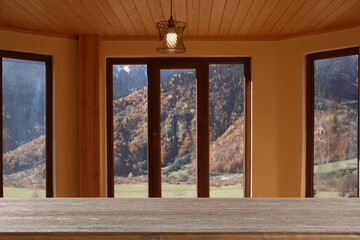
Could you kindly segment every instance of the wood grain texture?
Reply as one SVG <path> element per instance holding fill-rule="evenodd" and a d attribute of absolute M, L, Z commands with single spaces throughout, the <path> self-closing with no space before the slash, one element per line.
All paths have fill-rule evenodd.
<path fill-rule="evenodd" d="M 210 37 L 217 36 L 218 34 L 219 28 L 223 18 L 224 14 L 224 10 L 226 2 L 226 0 L 214 0 L 213 3 L 210 19 L 209 25 L 208 36 L 212 36 Z"/>
<path fill-rule="evenodd" d="M 100 120 L 99 116 L 100 112 L 99 95 L 100 69 L 100 37 L 96 35 L 80 35 L 79 38 L 79 117 L 79 154 L 80 174 L 80 197 L 100 197 Z"/>
<path fill-rule="evenodd" d="M 316 1 L 304 0 L 174 0 L 173 15 L 175 19 L 185 21 L 188 25 L 184 34 L 185 38 L 194 39 L 218 39 L 235 38 L 265 40 L 281 38 L 288 36 L 297 36 L 301 34 L 308 34 L 321 33 L 328 30 L 349 28 L 360 25 L 360 5 L 358 0 L 320 0 Z M 38 32 L 51 35 L 66 35 L 93 34 L 108 38 L 115 38 L 130 39 L 135 37 L 140 39 L 157 37 L 155 26 L 156 22 L 169 19 L 170 15 L 170 0 L 53 0 L 49 1 L 43 0 L 0 0 L 0 28 L 12 28 L 17 30 Z"/>
<path fill-rule="evenodd" d="M 196 240 L 213 240 L 217 239 L 226 240 L 237 240 L 241 239 L 262 240 L 275 240 L 281 239 L 286 240 L 297 239 L 326 240 L 330 239 L 346 240 L 359 239 L 358 234 L 346 233 L 341 234 L 335 233 L 259 233 L 44 233 L 40 234 L 28 233 L 9 233 L 4 234 L 0 233 L 0 239 L 9 240 L 52 240 L 61 240 L 65 239 L 78 240 L 181 240 L 185 239 Z"/>
<path fill-rule="evenodd" d="M 198 36 L 199 15 L 198 13 L 200 5 L 200 0 L 187 0 L 187 9 L 188 23 L 187 21 L 188 36 Z"/>
<path fill-rule="evenodd" d="M 265 0 L 254 1 L 250 8 L 247 14 L 238 34 L 238 36 L 247 36 L 255 21 L 258 18 L 259 14 L 262 10 L 266 2 Z"/>
<path fill-rule="evenodd" d="M 117 199 L 110 198 L 104 199 L 58 199 L 0 199 L 0 210 L 1 234 L 20 233 L 104 233 L 109 234 L 114 233 L 152 233 L 156 234 L 173 233 L 227 233 L 289 233 L 293 234 L 302 233 L 335 234 L 353 233 L 355 237 L 360 237 L 360 199 L 354 199 L 227 199 L 209 199 L 205 198 L 195 199 Z"/>
<path fill-rule="evenodd" d="M 248 33 L 248 36 L 256 36 L 257 34 L 265 23 L 276 7 L 279 1 L 280 0 L 267 0 L 261 11 L 256 19 L 253 23 Z"/>
<path fill-rule="evenodd" d="M 149 36 L 157 36 L 157 31 L 155 23 L 151 14 L 151 12 L 146 1 L 142 0 L 133 0 L 140 17 L 144 25 Z"/>
<path fill-rule="evenodd" d="M 273 27 L 274 27 L 281 17 L 286 11 L 290 5 L 292 1 L 288 0 L 280 0 L 273 11 L 264 24 L 258 32 L 256 36 L 260 37 L 264 37 L 269 36 L 269 33 Z"/>
<path fill-rule="evenodd" d="M 177 0 L 173 1 L 173 10 L 176 15 L 176 20 L 185 22 L 186 23 L 188 22 L 187 11 L 187 1 L 185 0 Z M 188 28 L 186 27 L 184 32 L 184 36 L 187 36 L 188 34 Z M 155 23 L 154 24 L 155 26 Z"/>

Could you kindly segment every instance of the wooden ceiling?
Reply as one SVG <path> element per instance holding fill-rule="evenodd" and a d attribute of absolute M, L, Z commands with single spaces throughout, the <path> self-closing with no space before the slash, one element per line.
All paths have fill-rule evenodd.
<path fill-rule="evenodd" d="M 190 39 L 245 39 L 272 40 L 348 28 L 360 25 L 360 0 L 174 0 L 174 7 L 173 14 L 175 19 L 185 21 L 188 25 L 185 31 L 185 38 Z M 169 18 L 170 12 L 170 0 L 0 0 L 0 28 L 34 32 L 45 34 L 74 37 L 80 34 L 97 34 L 107 39 L 153 39 L 159 37 L 154 23 Z"/>

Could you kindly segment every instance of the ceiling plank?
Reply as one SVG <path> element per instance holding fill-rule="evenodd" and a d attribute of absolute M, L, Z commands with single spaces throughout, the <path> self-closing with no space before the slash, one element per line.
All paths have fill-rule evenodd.
<path fill-rule="evenodd" d="M 168 0 L 160 0 L 161 5 L 163 13 L 163 15 L 165 19 L 166 20 L 170 19 L 170 1 Z M 172 14 L 174 19 L 176 19 L 176 13 L 173 7 Z"/>
<path fill-rule="evenodd" d="M 119 2 L 121 2 L 124 9 L 132 23 L 138 34 L 138 35 L 143 36 L 149 36 L 149 34 L 147 31 L 136 7 L 133 1 L 134 0 L 122 0 Z"/>
<path fill-rule="evenodd" d="M 226 37 L 228 33 L 234 18 L 236 12 L 240 1 L 238 0 L 227 0 L 226 3 L 222 19 L 219 29 L 218 33 L 218 37 Z"/>
<path fill-rule="evenodd" d="M 289 31 L 288 35 L 293 35 L 301 33 L 305 26 L 306 26 L 311 22 L 312 22 L 314 18 L 326 8 L 331 2 L 330 0 L 319 0 L 315 6 L 308 11 L 293 28 L 293 29 Z"/>
<path fill-rule="evenodd" d="M 329 26 L 329 28 L 332 28 L 338 26 L 354 25 L 354 22 L 360 23 L 356 17 L 359 17 L 360 5 L 360 1 L 358 1 L 358 3 L 353 7 L 344 12 L 341 16 L 334 20 Z"/>
<path fill-rule="evenodd" d="M 258 33 L 261 28 L 265 23 L 276 7 L 279 2 L 279 0 L 267 0 L 264 6 L 253 24 L 247 35 L 247 37 L 255 37 Z"/>
<path fill-rule="evenodd" d="M 287 23 L 280 32 L 279 35 L 288 35 L 289 32 L 295 27 L 297 23 L 303 19 L 306 14 L 317 4 L 317 1 L 306 1 L 305 3 L 296 13 Z"/>
<path fill-rule="evenodd" d="M 173 19 L 186 22 L 187 26 L 184 33 L 185 39 L 229 39 L 234 40 L 239 39 L 258 40 L 281 39 L 353 27 L 360 25 L 360 0 L 173 0 Z M 0 29 L 13 29 L 18 31 L 57 36 L 75 36 L 81 34 L 92 34 L 101 35 L 103 39 L 154 39 L 157 35 L 156 23 L 170 18 L 170 0 L 10 0 L 0 0 Z"/>
<path fill-rule="evenodd" d="M 103 29 L 101 25 L 98 21 L 94 19 L 95 17 L 86 9 L 82 3 L 83 2 L 77 1 L 65 0 L 61 2 L 59 1 L 55 2 L 55 8 L 62 9 L 61 11 L 64 15 L 67 20 L 77 26 L 77 34 L 105 34 L 110 32 Z M 101 30 L 101 32 L 98 31 Z"/>
<path fill-rule="evenodd" d="M 93 33 L 97 30 L 91 25 L 83 25 L 87 23 L 83 19 L 73 12 L 73 11 L 69 6 L 66 1 L 62 1 L 58 2 L 56 1 L 38 0 L 36 3 L 40 8 L 52 15 L 53 19 L 57 21 L 60 24 L 69 29 L 71 29 L 72 33 L 72 34 L 77 35 L 82 31 L 82 33 L 87 34 Z"/>
<path fill-rule="evenodd" d="M 136 7 L 140 17 L 142 20 L 149 35 L 150 36 L 155 36 L 157 35 L 156 26 L 152 16 L 151 13 L 150 9 L 149 9 L 147 1 L 141 0 L 134 0 L 134 3 Z"/>
<path fill-rule="evenodd" d="M 6 20 L 11 24 L 4 27 L 16 27 L 22 29 L 29 29 L 31 30 L 36 29 L 35 25 L 28 21 L 26 21 L 20 17 L 17 16 L 13 14 L 11 14 L 11 11 L 8 11 L 8 7 L 5 5 L 0 1 L 0 16 L 5 20 Z"/>
<path fill-rule="evenodd" d="M 314 27 L 314 30 L 323 29 L 329 26 L 335 21 L 343 14 L 350 9 L 356 6 L 357 2 L 358 3 L 360 2 L 357 0 L 347 0 L 345 3 L 338 8 L 331 14 L 321 22 L 321 23 Z"/>
<path fill-rule="evenodd" d="M 221 22 L 223 17 L 226 0 L 214 0 L 213 3 L 212 10 L 210 18 L 209 28 L 208 32 L 208 36 L 213 37 L 218 36 L 218 34 Z"/>
<path fill-rule="evenodd" d="M 176 20 L 181 21 L 187 23 L 188 23 L 187 8 L 187 1 L 185 0 L 173 0 L 173 1 L 174 12 L 176 13 Z M 184 36 L 188 36 L 188 28 L 186 27 L 184 32 Z"/>
<path fill-rule="evenodd" d="M 73 3 L 75 2 L 79 2 L 80 6 L 82 5 L 82 9 L 87 9 L 87 11 L 79 11 L 77 12 L 81 12 L 82 15 L 84 15 L 86 21 L 88 21 L 88 19 L 94 19 L 94 22 L 96 22 L 96 25 L 100 30 L 101 31 L 105 32 L 100 34 L 114 35 L 114 30 L 116 33 L 116 31 L 106 18 L 97 5 L 91 0 L 82 0 L 72 1 L 74 0 L 70 1 Z"/>
<path fill-rule="evenodd" d="M 268 34 L 276 23 L 285 12 L 288 8 L 292 2 L 293 1 L 285 0 L 280 0 L 276 7 L 270 16 L 258 32 L 256 36 L 259 37 L 267 37 L 268 35 Z"/>
<path fill-rule="evenodd" d="M 260 12 L 261 12 L 265 5 L 266 1 L 267 0 L 256 0 L 258 1 L 254 1 L 250 8 L 238 33 L 238 37 L 246 37 L 248 34 L 254 23 L 258 17 Z"/>
<path fill-rule="evenodd" d="M 139 36 L 139 35 L 133 24 L 119 0 L 107 0 L 108 5 L 109 4 L 117 18 L 118 18 L 119 22 L 121 22 L 123 27 L 126 32 L 128 36 Z"/>
<path fill-rule="evenodd" d="M 333 3 L 334 4 L 330 4 L 321 12 L 309 23 L 305 27 L 302 31 L 303 32 L 310 32 L 315 30 L 315 26 L 316 26 L 320 25 L 323 21 L 325 19 L 340 7 L 345 3 L 343 0 L 334 0 Z"/>
<path fill-rule="evenodd" d="M 0 12 L 0 26 L 2 26 L 6 28 L 10 28 L 14 27 L 14 25 L 11 21 L 10 23 L 10 20 L 6 18 L 2 18 L 4 17 L 2 14 L 2 12 Z"/>
<path fill-rule="evenodd" d="M 61 9 L 53 8 L 50 2 L 49 2 L 45 4 L 40 0 L 39 0 L 35 3 L 32 1 L 31 1 L 33 5 L 37 7 L 38 9 L 46 14 L 54 21 L 59 25 L 64 26 L 62 27 L 68 30 L 70 34 L 72 34 L 76 35 L 77 33 L 76 25 L 71 22 L 67 21 L 63 14 L 59 13 Z"/>
<path fill-rule="evenodd" d="M 212 8 L 213 2 L 213 0 L 200 0 L 199 23 L 198 37 L 207 37 L 208 32 Z"/>
<path fill-rule="evenodd" d="M 253 0 L 241 0 L 239 4 L 232 23 L 228 33 L 227 36 L 230 37 L 237 37 L 238 34 L 246 16 L 249 9 L 253 2 Z"/>
<path fill-rule="evenodd" d="M 279 19 L 273 27 L 269 33 L 268 36 L 277 36 L 286 25 L 294 16 L 299 11 L 306 1 L 307 0 L 294 0 L 287 10 L 284 13 Z"/>
<path fill-rule="evenodd" d="M 165 20 L 164 15 L 162 9 L 160 0 L 147 0 L 148 5 L 152 16 L 155 23 L 160 21 L 164 21 Z"/>
<path fill-rule="evenodd" d="M 71 29 L 70 31 L 61 24 L 58 23 L 48 11 L 45 11 L 39 7 L 41 4 L 41 2 L 37 3 L 32 2 L 34 1 L 28 0 L 21 0 L 19 3 L 19 0 L 15 0 L 18 1 L 18 4 L 25 8 L 35 16 L 36 15 L 42 22 L 50 27 L 53 31 L 54 32 L 61 30 L 61 32 L 68 34 L 71 34 Z"/>
<path fill-rule="evenodd" d="M 188 20 L 188 27 L 187 25 L 188 31 L 188 35 L 198 37 L 199 16 L 200 0 L 187 0 L 187 4 Z"/>
<path fill-rule="evenodd" d="M 20 21 L 25 21 L 32 25 L 32 29 L 38 29 L 41 31 L 46 31 L 44 32 L 51 30 L 49 27 L 32 14 L 26 9 L 22 7 L 17 2 L 13 1 L 2 1 L 3 7 L 9 9 L 9 13 L 15 17 L 21 19 Z"/>
<path fill-rule="evenodd" d="M 113 10 L 107 1 L 99 0 L 93 0 L 94 2 L 100 10 L 102 14 L 118 35 L 123 35 L 127 36 L 127 33 L 123 26 L 115 14 Z"/>

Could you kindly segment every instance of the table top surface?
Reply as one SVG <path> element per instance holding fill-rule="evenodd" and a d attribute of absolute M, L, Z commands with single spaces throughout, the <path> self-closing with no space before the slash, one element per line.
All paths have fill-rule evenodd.
<path fill-rule="evenodd" d="M 314 199 L 294 198 L 284 199 L 280 198 L 268 199 L 147 199 L 76 198 L 30 199 L 13 199 L 5 198 L 0 200 L 0 233 L 21 232 L 153 232 L 267 232 L 356 233 L 360 233 L 360 199 Z"/>

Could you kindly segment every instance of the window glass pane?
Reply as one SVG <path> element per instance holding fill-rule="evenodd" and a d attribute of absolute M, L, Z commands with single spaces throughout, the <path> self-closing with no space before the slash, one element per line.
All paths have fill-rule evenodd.
<path fill-rule="evenodd" d="M 224 197 L 228 198 L 235 197 L 243 197 L 244 162 L 245 160 L 245 144 L 244 140 L 245 132 L 244 109 L 244 86 L 245 82 L 244 73 L 244 64 L 211 64 L 209 67 L 210 126 L 210 197 Z"/>
<path fill-rule="evenodd" d="M 45 169 L 45 75 L 45 63 L 43 62 L 3 58 L 2 62 L 3 66 L 2 84 L 3 104 L 2 102 L 3 120 L 3 166 L 4 188 L 4 197 L 45 197 Z"/>
<path fill-rule="evenodd" d="M 349 56 L 317 60 L 314 61 L 314 197 L 352 197 L 357 196 L 358 172 L 357 174 L 358 162 L 357 158 L 358 152 L 358 55 Z"/>
<path fill-rule="evenodd" d="M 139 198 L 148 196 L 148 188 L 147 184 L 148 180 L 147 171 L 147 96 L 147 65 L 113 65 L 113 138 L 114 160 L 114 193 L 115 197 Z"/>
<path fill-rule="evenodd" d="M 161 79 L 161 151 L 162 181 L 162 197 L 197 197 L 196 184 L 196 116 L 196 69 L 160 69 Z"/>

